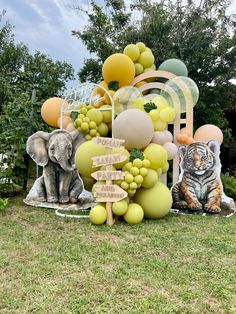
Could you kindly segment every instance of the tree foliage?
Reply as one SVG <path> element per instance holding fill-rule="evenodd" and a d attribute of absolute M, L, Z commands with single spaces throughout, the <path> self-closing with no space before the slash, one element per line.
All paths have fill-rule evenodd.
<path fill-rule="evenodd" d="M 0 185 L 7 187 L 7 183 L 21 183 L 26 177 L 27 171 L 27 162 L 28 158 L 25 149 L 25 145 L 27 137 L 38 130 L 49 130 L 48 126 L 43 123 L 40 114 L 40 109 L 43 102 L 50 97 L 60 95 L 64 89 L 67 81 L 73 78 L 73 68 L 65 62 L 58 61 L 54 61 L 48 56 L 38 52 L 33 55 L 30 54 L 27 47 L 23 43 L 18 44 L 15 42 L 12 27 L 8 22 L 4 22 L 2 17 L 0 17 L 0 115 L 0 155 L 4 156 L 2 160 L 0 158 Z M 36 93 L 36 99 L 32 99 L 32 93 L 33 89 Z M 3 166 L 7 163 L 7 167 Z"/>
<path fill-rule="evenodd" d="M 230 138 L 230 131 L 224 113 L 231 108 L 236 99 L 236 86 L 230 83 L 230 79 L 236 78 L 236 33 L 235 29 L 236 21 L 235 16 L 225 14 L 230 2 L 226 0 L 217 0 L 213 1 L 203 0 L 198 4 L 193 0 L 163 1 L 135 0 L 131 6 L 132 16 L 129 8 L 125 8 L 125 2 L 121 0 L 107 1 L 104 7 L 98 6 L 95 2 L 91 2 L 91 10 L 87 12 L 88 24 L 82 31 L 73 31 L 74 35 L 81 39 L 91 53 L 95 53 L 92 63 L 86 61 L 79 74 L 81 81 L 93 77 L 96 83 L 101 77 L 101 65 L 110 54 L 116 52 L 121 52 L 127 44 L 141 41 L 151 48 L 155 56 L 157 68 L 165 60 L 171 58 L 178 58 L 186 63 L 190 76 L 197 84 L 200 90 L 200 99 L 195 111 L 195 127 L 208 123 L 214 123 L 224 130 L 226 143 Z"/>

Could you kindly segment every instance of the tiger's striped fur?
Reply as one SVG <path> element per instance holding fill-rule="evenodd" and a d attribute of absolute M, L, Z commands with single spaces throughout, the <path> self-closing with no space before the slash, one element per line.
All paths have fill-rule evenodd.
<path fill-rule="evenodd" d="M 214 152 L 219 148 L 218 144 L 214 141 L 207 142 L 209 143 L 197 142 L 187 146 L 181 146 L 179 148 L 182 172 L 182 179 L 174 185 L 172 189 L 173 203 L 174 208 L 185 209 L 189 209 L 193 211 L 203 211 L 214 213 L 219 213 L 221 210 L 220 205 L 222 193 L 222 187 L 220 179 L 215 170 L 216 166 L 216 160 Z"/>

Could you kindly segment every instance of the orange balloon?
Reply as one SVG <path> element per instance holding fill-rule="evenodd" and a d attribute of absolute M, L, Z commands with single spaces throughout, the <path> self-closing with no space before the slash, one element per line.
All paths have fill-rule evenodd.
<path fill-rule="evenodd" d="M 178 135 L 177 133 L 176 140 L 181 144 L 187 144 L 188 139 L 188 135 L 184 133 L 183 134 L 179 133 Z"/>
<path fill-rule="evenodd" d="M 50 98 L 44 102 L 41 108 L 41 115 L 43 120 L 49 125 L 53 127 L 58 127 L 57 122 L 60 116 L 60 112 L 61 106 L 64 101 L 62 98 L 56 97 L 52 97 L 54 98 Z"/>
<path fill-rule="evenodd" d="M 72 122 L 68 124 L 67 123 L 66 130 L 70 132 L 76 130 L 76 128 L 74 126 L 73 122 Z"/>
<path fill-rule="evenodd" d="M 119 83 L 119 87 L 130 85 L 135 76 L 135 68 L 134 64 L 131 59 L 127 56 L 121 53 L 115 53 L 117 54 L 113 54 L 107 58 L 103 64 L 102 70 L 102 74 L 104 79 L 107 83 L 109 83 L 113 81 L 117 81 Z"/>
<path fill-rule="evenodd" d="M 190 135 L 190 138 L 189 136 L 186 144 L 188 144 L 189 145 L 193 143 L 193 139 Z"/>
<path fill-rule="evenodd" d="M 70 117 L 63 115 L 62 118 L 62 128 L 65 129 L 66 129 L 67 125 L 74 122 L 72 120 Z M 61 123 L 61 119 L 60 116 L 57 122 L 57 126 L 60 128 Z"/>
<path fill-rule="evenodd" d="M 202 126 L 197 129 L 194 135 L 194 140 L 196 141 L 200 141 L 207 142 L 211 140 L 215 140 L 220 144 L 222 144 L 223 140 L 223 134 L 221 130 L 221 129 L 214 125 L 210 124 L 207 124 Z"/>
<path fill-rule="evenodd" d="M 192 136 L 192 132 L 185 127 L 181 129 L 180 132 L 182 134 L 187 134 L 190 138 Z"/>

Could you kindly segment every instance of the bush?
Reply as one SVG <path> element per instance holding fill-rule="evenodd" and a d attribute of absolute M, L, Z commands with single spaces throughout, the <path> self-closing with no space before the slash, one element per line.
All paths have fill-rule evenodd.
<path fill-rule="evenodd" d="M 221 174 L 221 178 L 224 190 L 224 193 L 229 197 L 234 198 L 232 199 L 236 200 L 236 178 L 232 176 L 231 176 L 227 173 L 225 174 Z"/>
<path fill-rule="evenodd" d="M 8 203 L 8 199 L 4 199 L 0 198 L 0 210 L 6 207 Z"/>

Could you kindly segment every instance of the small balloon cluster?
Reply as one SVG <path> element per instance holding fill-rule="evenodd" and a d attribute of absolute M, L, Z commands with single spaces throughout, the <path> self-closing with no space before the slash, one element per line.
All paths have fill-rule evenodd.
<path fill-rule="evenodd" d="M 182 144 L 189 145 L 193 143 L 193 138 L 190 130 L 186 129 L 187 128 L 182 128 L 180 131 L 180 133 L 176 135 L 176 139 L 178 143 Z"/>
<path fill-rule="evenodd" d="M 131 107 L 139 109 L 144 111 L 147 112 L 153 123 L 154 129 L 156 131 L 161 131 L 167 128 L 167 124 L 171 122 L 175 119 L 176 113 L 174 108 L 170 107 L 168 103 L 164 97 L 160 96 L 156 97 L 154 97 L 151 101 L 144 98 L 142 98 L 134 99 L 131 105 Z"/>
<path fill-rule="evenodd" d="M 107 136 L 110 128 L 111 131 L 112 115 L 112 111 L 108 109 L 110 108 L 104 107 L 103 110 L 99 110 L 95 108 L 91 105 L 87 105 L 84 103 L 80 103 L 78 109 L 79 109 L 79 113 L 77 117 L 74 122 L 74 126 L 76 129 L 84 134 L 86 140 L 90 140 L 94 137 L 99 136 Z"/>
<path fill-rule="evenodd" d="M 130 44 L 125 47 L 123 53 L 124 54 L 130 58 L 134 63 L 135 71 L 135 76 L 139 75 L 146 72 L 152 71 L 156 69 L 154 56 L 150 48 L 147 47 L 144 43 L 140 42 L 139 42 L 135 44 Z"/>

